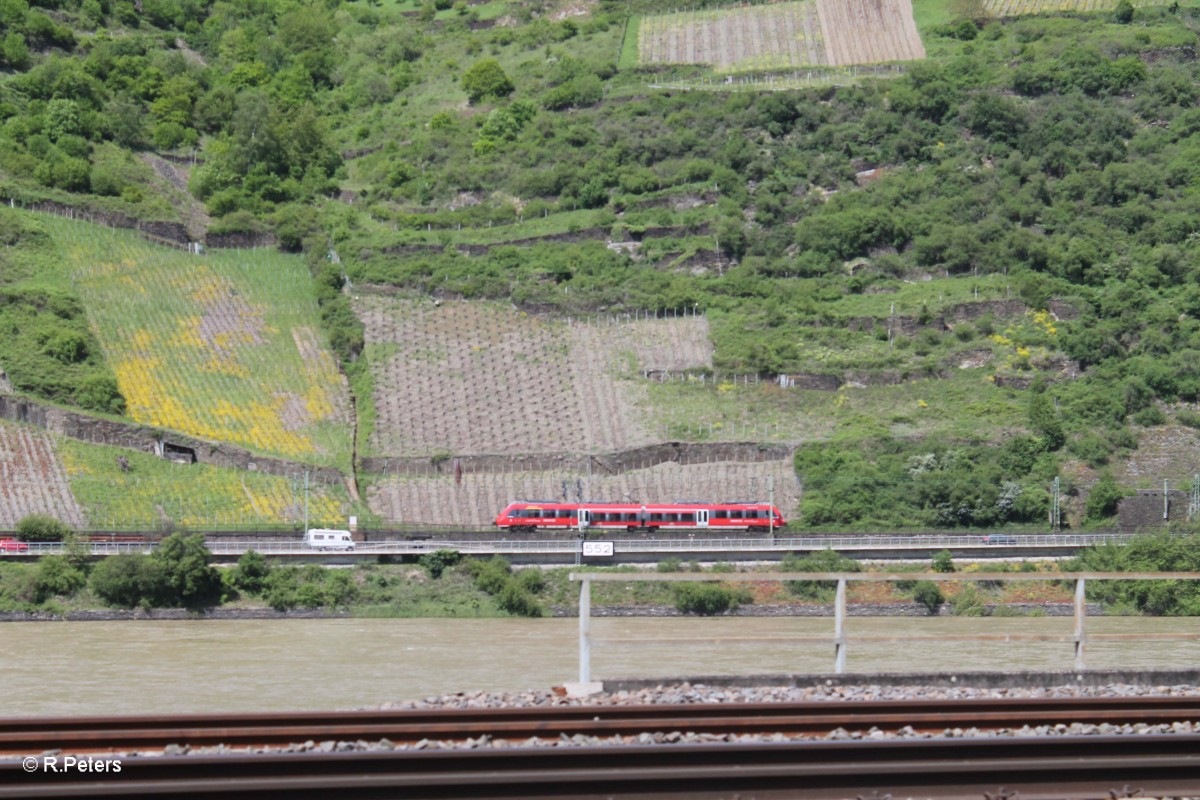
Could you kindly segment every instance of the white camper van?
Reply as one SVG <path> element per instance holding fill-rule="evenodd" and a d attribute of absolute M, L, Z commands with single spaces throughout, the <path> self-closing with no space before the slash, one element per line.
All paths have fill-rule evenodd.
<path fill-rule="evenodd" d="M 309 529 L 306 533 L 304 539 L 305 546 L 318 550 L 342 550 L 351 551 L 355 549 L 355 544 L 349 531 L 333 529 Z"/>

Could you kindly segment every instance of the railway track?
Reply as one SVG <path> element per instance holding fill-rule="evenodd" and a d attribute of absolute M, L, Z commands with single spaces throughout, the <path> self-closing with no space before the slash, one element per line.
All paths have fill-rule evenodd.
<path fill-rule="evenodd" d="M 32 718 L 0 721 L 0 756 L 26 755 L 51 750 L 82 752 L 160 751 L 170 744 L 197 748 L 223 744 L 230 747 L 275 747 L 312 741 L 387 741 L 408 745 L 424 740 L 460 741 L 480 737 L 517 741 L 539 738 L 636 736 L 643 733 L 670 732 L 725 735 L 778 734 L 793 736 L 822 736 L 834 730 L 894 732 L 906 727 L 921 733 L 938 733 L 952 728 L 1009 729 L 1062 723 L 1125 724 L 1200 721 L 1200 697 L 1155 697 L 1096 698 L 875 701 L 852 702 L 742 703 L 680 705 L 570 706 L 453 710 L 410 710 L 228 715 Z"/>
<path fill-rule="evenodd" d="M 848 731 L 895 731 L 905 727 L 939 734 L 950 728 L 1000 729 L 1076 723 L 1151 724 L 1200 721 L 1200 698 L 1193 697 L 1102 698 L 628 706 L 562 706 L 545 708 L 163 717 L 32 719 L 0 721 L 0 798 L 64 796 L 118 797 L 169 797 L 230 796 L 464 798 L 505 797 L 786 797 L 809 798 L 899 797 L 1048 798 L 1200 796 L 1200 734 L 989 737 L 830 741 L 803 738 L 842 728 Z M 635 736 L 653 732 L 728 734 L 784 734 L 786 741 L 706 744 L 598 745 L 576 738 L 570 747 L 522 747 L 517 744 L 530 738 Z M 344 752 L 251 751 L 309 741 L 417 742 L 419 740 L 511 739 L 512 746 L 447 749 L 375 749 Z M 122 760 L 120 773 L 27 771 L 22 761 L 51 754 L 60 762 L 69 753 Z M 218 744 L 240 749 L 224 754 L 163 755 L 169 744 L 201 748 Z"/>

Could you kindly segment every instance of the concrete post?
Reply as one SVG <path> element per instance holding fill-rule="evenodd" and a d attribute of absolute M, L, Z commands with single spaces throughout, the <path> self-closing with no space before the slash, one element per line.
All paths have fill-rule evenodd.
<path fill-rule="evenodd" d="M 579 608 L 579 683 L 585 685 L 590 682 L 590 580 L 584 578 L 581 582 L 581 588 Z"/>
<path fill-rule="evenodd" d="M 846 653 L 845 630 L 844 632 L 846 600 L 846 578 L 839 578 L 837 587 L 835 603 L 835 630 L 834 634 L 835 652 L 835 663 L 834 672 L 840 674 L 845 672 Z"/>
<path fill-rule="evenodd" d="M 1085 624 L 1086 612 L 1085 589 L 1085 579 L 1077 579 L 1074 604 L 1075 631 L 1074 635 L 1075 645 L 1075 670 L 1082 671 L 1085 667 L 1085 651 L 1086 639 Z"/>

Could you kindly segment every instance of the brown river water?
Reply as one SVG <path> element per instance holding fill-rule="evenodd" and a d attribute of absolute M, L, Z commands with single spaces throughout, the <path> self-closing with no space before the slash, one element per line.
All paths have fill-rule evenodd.
<path fill-rule="evenodd" d="M 167 713 L 355 708 L 458 691 L 546 689 L 578 678 L 578 627 L 575 619 L 329 619 L 321 620 L 266 620 L 0 623 L 0 716 Z M 612 618 L 593 620 L 593 679 L 832 672 L 832 642 L 786 641 L 786 637 L 832 637 L 832 618 Z M 853 636 L 1071 635 L 1072 618 L 851 618 L 847 621 L 849 672 L 960 670 L 1072 669 L 1074 647 L 1069 641 L 1047 642 L 855 642 Z M 1089 641 L 1086 666 L 1093 668 L 1194 668 L 1200 661 L 1200 641 Z M 1088 633 L 1192 633 L 1200 630 L 1200 619 L 1088 618 Z"/>

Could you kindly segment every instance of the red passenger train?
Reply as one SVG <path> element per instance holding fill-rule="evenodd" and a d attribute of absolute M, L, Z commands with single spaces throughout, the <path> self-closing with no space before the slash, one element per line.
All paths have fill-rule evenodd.
<path fill-rule="evenodd" d="M 517 532 L 533 532 L 538 530 L 597 529 L 636 531 L 704 530 L 764 532 L 787 524 L 777 508 L 766 503 L 746 502 L 706 503 L 693 502 L 636 504 L 632 503 L 575 503 L 516 501 L 508 505 L 497 517 L 494 524 L 502 530 Z"/>

